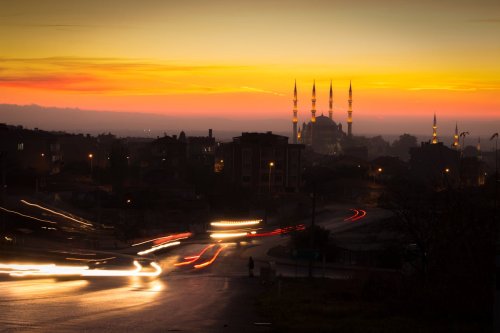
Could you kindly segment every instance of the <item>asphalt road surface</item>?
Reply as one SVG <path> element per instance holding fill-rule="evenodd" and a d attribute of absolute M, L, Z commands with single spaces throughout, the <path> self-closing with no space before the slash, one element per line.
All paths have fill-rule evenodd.
<path fill-rule="evenodd" d="M 205 245 L 199 244 L 192 244 L 178 248 L 159 258 L 164 271 L 159 278 L 115 277 L 58 280 L 50 278 L 32 279 L 8 279 L 0 282 L 0 332 L 7 332 L 154 332 L 265 332 L 270 328 L 254 324 L 264 321 L 256 315 L 253 296 L 263 288 L 257 279 L 248 278 L 244 260 L 233 253 L 239 249 L 229 246 L 224 249 L 217 261 L 210 266 L 198 270 L 191 268 L 172 268 L 172 264 L 196 252 Z"/>
<path fill-rule="evenodd" d="M 257 274 L 261 265 L 272 259 L 266 255 L 269 248 L 285 242 L 288 236 L 275 236 L 256 240 L 243 245 L 227 244 L 213 264 L 197 270 L 191 265 L 175 268 L 174 263 L 182 262 L 184 258 L 198 253 L 207 244 L 188 244 L 169 249 L 156 258 L 164 271 L 158 278 L 134 277 L 112 277 L 78 278 L 61 280 L 49 278 L 32 279 L 22 278 L 3 278 L 0 282 L 0 332 L 174 332 L 270 332 L 270 326 L 255 324 L 268 322 L 265 318 L 258 315 L 254 304 L 256 297 L 263 289 L 258 278 L 248 278 L 247 261 L 250 255 L 257 259 L 255 270 Z M 350 228 L 359 223 L 367 223 L 380 212 L 369 211 L 363 218 L 356 221 L 345 221 L 345 218 L 354 215 L 348 210 L 337 210 L 318 218 L 317 223 L 326 227 L 333 232 Z M 277 273 L 287 276 L 306 276 L 307 267 L 288 263 L 277 264 Z M 332 278 L 348 278 L 347 274 L 336 271 L 322 272 L 314 271 Z"/>

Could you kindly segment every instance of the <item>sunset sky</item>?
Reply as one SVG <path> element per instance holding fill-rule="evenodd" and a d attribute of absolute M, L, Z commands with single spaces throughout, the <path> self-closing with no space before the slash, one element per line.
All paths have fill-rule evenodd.
<path fill-rule="evenodd" d="M 128 111 L 164 114 L 170 116 L 206 116 L 245 119 L 266 118 L 291 118 L 293 83 L 296 78 L 299 92 L 299 117 L 301 121 L 309 117 L 312 81 L 316 79 L 318 113 L 328 113 L 328 83 L 333 82 L 335 106 L 334 119 L 345 123 L 349 80 L 352 80 L 354 95 L 354 119 L 426 118 L 430 119 L 435 111 L 443 119 L 462 121 L 471 118 L 499 121 L 500 114 L 500 0 L 443 0 L 400 1 L 396 0 L 254 1 L 221 0 L 207 1 L 122 0 L 118 1 L 18 0 L 0 0 L 0 104 L 38 104 L 44 106 L 71 107 L 93 110 Z"/>

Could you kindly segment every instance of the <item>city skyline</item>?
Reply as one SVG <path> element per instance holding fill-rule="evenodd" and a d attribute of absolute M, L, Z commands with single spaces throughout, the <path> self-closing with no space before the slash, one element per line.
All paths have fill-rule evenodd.
<path fill-rule="evenodd" d="M 318 114 L 328 114 L 328 91 L 331 80 L 333 88 L 333 118 L 345 124 L 350 79 L 356 94 L 354 117 L 356 122 L 366 119 L 402 119 L 395 126 L 407 121 L 430 119 L 434 113 L 451 122 L 468 120 L 498 122 L 500 103 L 496 97 L 500 88 L 498 59 L 500 52 L 496 39 L 500 31 L 500 19 L 492 14 L 499 12 L 500 6 L 496 1 L 445 1 L 438 4 L 428 1 L 420 3 L 402 2 L 396 5 L 389 1 L 348 4 L 342 1 L 252 3 L 217 1 L 209 4 L 193 2 L 183 4 L 150 0 L 137 5 L 134 1 L 100 3 L 93 1 L 70 3 L 55 0 L 42 3 L 31 1 L 2 4 L 0 43 L 0 103 L 21 105 L 32 104 L 54 107 L 161 114 L 172 117 L 211 117 L 237 119 L 291 119 L 293 84 L 297 79 L 299 122 L 306 121 L 309 116 L 312 83 L 316 81 Z"/>

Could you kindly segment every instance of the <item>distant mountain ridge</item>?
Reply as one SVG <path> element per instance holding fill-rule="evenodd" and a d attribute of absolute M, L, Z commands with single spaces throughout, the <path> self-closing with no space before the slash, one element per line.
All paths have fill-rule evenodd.
<path fill-rule="evenodd" d="M 81 110 L 77 108 L 68 108 L 46 107 L 35 105 L 22 105 L 0 104 L 0 122 L 24 126 L 30 128 L 38 128 L 51 131 L 63 131 L 77 133 L 87 133 L 94 134 L 110 132 L 119 136 L 135 136 L 154 137 L 165 134 L 178 134 L 182 130 L 193 136 L 208 135 L 208 129 L 212 128 L 218 138 L 222 136 L 227 139 L 240 134 L 244 131 L 273 131 L 279 134 L 286 135 L 287 129 L 287 123 L 285 119 L 233 119 L 210 117 L 180 117 L 147 113 Z"/>

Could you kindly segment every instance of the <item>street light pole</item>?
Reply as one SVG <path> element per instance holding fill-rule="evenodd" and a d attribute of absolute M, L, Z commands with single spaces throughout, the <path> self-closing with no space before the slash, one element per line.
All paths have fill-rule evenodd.
<path fill-rule="evenodd" d="M 93 155 L 91 152 L 88 156 L 90 160 L 90 176 L 92 179 L 93 167 Z"/>
<path fill-rule="evenodd" d="M 460 189 L 462 186 L 462 179 L 463 167 L 463 163 L 465 147 L 465 139 L 466 135 L 469 135 L 469 132 L 467 131 L 460 133 L 460 137 L 462 137 L 462 144 L 460 157 L 458 174 L 459 176 L 459 177 L 458 181 Z"/>
<path fill-rule="evenodd" d="M 495 172 L 495 182 L 497 185 L 498 181 L 498 135 L 499 137 L 498 133 L 495 133 L 496 138 L 495 147 L 495 167 L 496 165 Z"/>
<path fill-rule="evenodd" d="M 467 131 L 460 133 L 460 137 L 462 137 L 462 146 L 461 151 L 462 149 L 462 154 L 461 154 L 463 158 L 463 154 L 465 147 L 465 139 L 466 135 L 469 135 L 469 132 Z"/>
<path fill-rule="evenodd" d="M 272 169 L 274 166 L 274 162 L 269 162 L 269 193 L 271 193 L 271 181 Z"/>
<path fill-rule="evenodd" d="M 313 181 L 312 187 L 312 215 L 311 219 L 310 236 L 310 247 L 308 271 L 308 277 L 311 278 L 313 277 L 313 264 L 314 259 L 313 257 L 315 254 L 314 248 L 315 244 L 314 245 L 315 229 L 315 225 L 316 203 L 316 181 Z"/>
<path fill-rule="evenodd" d="M 490 142 L 494 138 L 496 139 L 495 144 L 495 175 L 494 179 L 495 183 L 494 198 L 494 223 L 495 227 L 497 227 L 498 219 L 497 205 L 498 189 L 498 138 L 499 134 L 498 132 L 491 135 Z M 499 312 L 499 308 L 498 289 L 498 285 L 495 289 L 495 284 L 493 284 L 494 295 L 495 295 L 493 303 L 493 310 L 495 318 L 494 323 L 494 330 L 497 331 L 500 324 L 496 319 Z M 496 260 L 494 281 L 498 281 L 498 273 L 499 266 L 498 262 L 499 257 L 497 253 L 495 260 Z M 495 241 L 497 249 L 500 242 L 500 234 L 497 228 L 496 238 Z"/>
<path fill-rule="evenodd" d="M 6 151 L 0 151 L 1 174 L 1 184 L 2 188 L 0 194 L 0 202 L 2 205 L 5 203 L 6 197 L 5 199 L 6 193 Z M 6 227 L 6 219 L 5 214 L 2 214 L 2 217 L 0 221 L 1 222 L 0 227 L 0 231 L 3 231 Z"/>
<path fill-rule="evenodd" d="M 494 138 L 496 139 L 495 142 L 495 178 L 494 176 L 495 184 L 495 193 L 494 204 L 495 210 L 496 212 L 497 204 L 498 184 L 498 140 L 499 132 L 495 133 L 491 136 L 490 141 Z"/>

